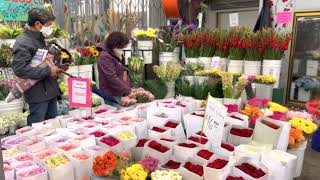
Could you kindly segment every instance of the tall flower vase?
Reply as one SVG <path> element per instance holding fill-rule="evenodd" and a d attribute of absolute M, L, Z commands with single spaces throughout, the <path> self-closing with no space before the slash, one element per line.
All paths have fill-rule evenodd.
<path fill-rule="evenodd" d="M 263 99 L 267 99 L 271 101 L 272 101 L 273 91 L 273 87 L 274 87 L 273 85 L 259 84 L 255 84 L 255 90 L 256 98 Z"/>
<path fill-rule="evenodd" d="M 206 70 L 211 68 L 212 61 L 212 57 L 199 57 L 199 63 L 204 65 L 204 69 Z"/>
<path fill-rule="evenodd" d="M 186 58 L 185 61 L 186 64 L 197 64 L 199 61 L 199 59 L 197 58 Z"/>
<path fill-rule="evenodd" d="M 175 95 L 175 82 L 166 82 L 167 92 L 167 94 L 165 98 L 173 98 Z"/>
<path fill-rule="evenodd" d="M 274 84 L 274 88 L 278 88 L 279 86 L 280 74 L 281 70 L 282 62 L 281 60 L 263 60 L 263 75 L 268 76 L 273 76 L 276 80 L 277 81 L 275 85 Z"/>
<path fill-rule="evenodd" d="M 228 72 L 235 73 L 241 73 L 243 72 L 243 68 L 244 62 L 243 60 L 229 60 L 228 67 Z"/>
<path fill-rule="evenodd" d="M 244 61 L 244 74 L 247 75 L 253 76 L 260 75 L 261 73 L 261 61 Z"/>
<path fill-rule="evenodd" d="M 178 63 L 179 61 L 178 57 L 175 52 L 160 52 L 159 57 L 159 63 L 160 65 L 165 64 L 170 61 L 173 61 L 174 63 Z"/>
<path fill-rule="evenodd" d="M 141 41 L 143 40 L 138 40 L 137 42 L 137 46 L 139 53 L 140 57 L 143 57 L 145 64 L 152 64 L 153 60 L 152 58 L 154 57 L 152 57 L 153 51 L 153 41 L 149 40 Z"/>
<path fill-rule="evenodd" d="M 304 159 L 305 150 L 307 146 L 307 141 L 306 141 L 302 143 L 301 144 L 298 148 L 294 149 L 288 149 L 287 152 L 288 153 L 293 155 L 297 157 L 296 169 L 295 169 L 293 173 L 293 177 L 296 178 L 300 176 L 302 171 Z"/>

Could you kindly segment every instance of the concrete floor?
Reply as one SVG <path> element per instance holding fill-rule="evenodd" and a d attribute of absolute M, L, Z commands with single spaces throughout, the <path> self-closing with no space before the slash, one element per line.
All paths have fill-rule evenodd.
<path fill-rule="evenodd" d="M 320 180 L 320 175 L 319 177 L 318 171 L 320 171 L 320 152 L 319 152 L 312 150 L 310 146 L 311 142 L 309 140 L 308 145 L 308 146 L 305 152 L 304 163 L 302 173 L 300 177 L 295 179 L 296 180 Z"/>

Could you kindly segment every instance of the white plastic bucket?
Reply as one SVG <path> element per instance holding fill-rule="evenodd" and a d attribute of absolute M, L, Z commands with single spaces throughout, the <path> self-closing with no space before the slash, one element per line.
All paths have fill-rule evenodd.
<path fill-rule="evenodd" d="M 319 61 L 309 60 L 307 60 L 306 71 L 306 75 L 309 76 L 317 76 L 318 74 L 319 65 Z"/>
<path fill-rule="evenodd" d="M 244 62 L 243 60 L 229 60 L 228 68 L 228 72 L 235 73 L 241 73 L 243 72 L 243 68 Z"/>
<path fill-rule="evenodd" d="M 281 70 L 282 60 L 263 60 L 263 75 L 269 76 L 273 76 L 276 80 L 277 81 L 275 85 L 273 86 L 276 88 L 280 87 L 279 86 L 280 74 Z"/>
<path fill-rule="evenodd" d="M 14 44 L 15 44 L 16 40 L 17 39 L 1 39 L 0 44 L 0 45 L 3 44 L 9 45 L 12 49 Z"/>
<path fill-rule="evenodd" d="M 93 67 L 94 67 L 95 80 L 97 88 L 99 88 L 100 87 L 99 82 L 99 75 L 97 63 L 94 63 Z"/>
<path fill-rule="evenodd" d="M 197 64 L 199 61 L 199 59 L 197 58 L 186 58 L 185 60 L 186 64 Z"/>
<path fill-rule="evenodd" d="M 167 92 L 167 94 L 165 98 L 173 98 L 175 95 L 175 82 L 166 82 Z"/>
<path fill-rule="evenodd" d="M 195 76 L 195 80 L 198 84 L 202 84 L 209 80 L 209 77 L 203 76 Z"/>
<path fill-rule="evenodd" d="M 273 92 L 273 87 L 275 86 L 271 85 L 259 84 L 255 84 L 255 90 L 256 98 L 263 99 L 267 99 L 271 101 L 272 100 Z"/>
<path fill-rule="evenodd" d="M 184 76 L 183 78 L 187 81 L 188 81 L 190 85 L 194 85 L 195 83 L 195 76 Z"/>
<path fill-rule="evenodd" d="M 172 62 L 178 63 L 178 61 L 177 56 L 175 52 L 161 52 L 159 56 L 159 63 L 160 65 L 168 63 L 170 61 L 174 61 Z"/>
<path fill-rule="evenodd" d="M 10 103 L 7 103 L 3 101 L 0 101 L 0 116 L 7 114 L 14 113 L 19 113 L 23 112 L 24 102 L 22 98 L 20 99 L 15 100 Z"/>
<path fill-rule="evenodd" d="M 261 61 L 244 61 L 244 74 L 247 75 L 254 75 L 252 76 L 260 75 L 261 73 Z"/>
<path fill-rule="evenodd" d="M 180 55 L 180 48 L 178 47 L 174 49 L 174 52 L 176 56 L 177 61 L 181 60 L 180 59 L 179 57 Z"/>
<path fill-rule="evenodd" d="M 305 150 L 307 146 L 307 141 L 306 141 L 302 143 L 299 148 L 295 149 L 288 149 L 287 151 L 288 153 L 296 156 L 297 157 L 297 161 L 296 168 L 294 172 L 294 176 L 293 176 L 294 178 L 299 177 L 300 177 L 302 170 L 304 158 Z"/>
<path fill-rule="evenodd" d="M 204 65 L 204 69 L 206 70 L 211 68 L 212 61 L 212 57 L 199 57 L 199 63 Z"/>
<path fill-rule="evenodd" d="M 228 59 L 226 58 L 221 58 L 217 56 L 216 56 L 212 58 L 211 64 L 211 68 L 215 70 L 226 71 L 227 67 Z"/>
<path fill-rule="evenodd" d="M 88 78 L 92 79 L 93 65 L 91 64 L 89 65 L 72 66 L 70 66 L 67 72 L 72 75 L 76 77 Z M 64 76 L 65 79 L 69 77 L 65 76 Z"/>
<path fill-rule="evenodd" d="M 152 64 L 152 59 L 153 61 L 152 57 L 153 51 L 153 41 L 139 41 L 141 40 L 137 41 L 137 45 L 139 52 L 140 57 L 143 57 L 145 64 Z"/>

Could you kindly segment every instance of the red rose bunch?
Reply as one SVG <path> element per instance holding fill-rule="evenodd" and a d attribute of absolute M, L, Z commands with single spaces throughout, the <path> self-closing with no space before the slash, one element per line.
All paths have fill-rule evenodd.
<path fill-rule="evenodd" d="M 192 162 L 187 162 L 184 167 L 185 168 L 191 172 L 192 172 L 200 176 L 203 176 L 203 166 L 196 164 L 190 163 Z"/>
<path fill-rule="evenodd" d="M 166 131 L 167 130 L 157 127 L 153 127 L 152 130 L 157 132 L 162 133 Z"/>
<path fill-rule="evenodd" d="M 262 41 L 260 44 L 259 49 L 260 47 L 260 51 L 263 51 L 263 59 L 281 60 L 283 57 L 286 50 L 287 52 L 290 39 L 290 35 L 276 32 L 271 28 L 265 28 L 267 29 L 263 29 L 261 33 Z"/>
<path fill-rule="evenodd" d="M 112 147 L 120 143 L 121 142 L 117 139 L 111 136 L 107 137 L 105 137 L 100 140 L 100 142 L 101 142 L 111 147 Z"/>
<path fill-rule="evenodd" d="M 263 120 L 260 122 L 267 126 L 271 128 L 276 130 L 280 128 L 279 126 L 275 124 L 268 121 Z"/>
<path fill-rule="evenodd" d="M 149 140 L 147 139 L 140 139 L 137 144 L 136 147 L 144 147 L 145 143 Z"/>
<path fill-rule="evenodd" d="M 225 179 L 228 180 L 246 180 L 242 177 L 229 176 Z"/>
<path fill-rule="evenodd" d="M 170 128 L 175 128 L 180 124 L 170 121 L 168 122 L 163 126 Z"/>
<path fill-rule="evenodd" d="M 244 172 L 252 177 L 257 179 L 262 177 L 266 174 L 263 170 L 259 169 L 252 165 L 248 163 L 242 163 L 241 165 L 237 165 L 236 168 L 237 168 Z"/>
<path fill-rule="evenodd" d="M 221 159 L 217 159 L 207 165 L 207 167 L 209 167 L 215 169 L 221 169 L 225 167 L 228 163 L 228 161 Z"/>
<path fill-rule="evenodd" d="M 164 138 L 162 138 L 159 140 L 170 142 L 174 142 L 176 140 Z"/>
<path fill-rule="evenodd" d="M 187 139 L 189 140 L 203 145 L 207 143 L 208 141 L 208 139 L 206 138 L 192 136 Z"/>
<path fill-rule="evenodd" d="M 201 131 L 200 131 L 195 134 L 203 137 L 208 137 Z"/>
<path fill-rule="evenodd" d="M 153 149 L 158 151 L 162 153 L 164 153 L 169 150 L 169 148 L 153 140 L 153 141 L 150 142 L 148 146 Z"/>
<path fill-rule="evenodd" d="M 221 143 L 221 147 L 231 152 L 235 151 L 234 150 L 234 147 L 230 145 L 225 143 Z"/>
<path fill-rule="evenodd" d="M 234 135 L 242 137 L 247 137 L 247 138 L 252 136 L 253 132 L 253 130 L 248 128 L 241 129 L 237 128 L 232 128 L 230 132 L 233 136 Z"/>
<path fill-rule="evenodd" d="M 172 161 L 174 160 L 169 160 L 167 163 L 162 166 L 163 168 L 172 169 L 178 169 L 180 167 L 181 163 L 180 162 Z"/>
<path fill-rule="evenodd" d="M 105 133 L 100 131 L 96 131 L 91 133 L 88 135 L 93 135 L 97 138 L 101 137 L 105 135 Z"/>
<path fill-rule="evenodd" d="M 204 159 L 209 160 L 213 155 L 214 154 L 210 151 L 206 150 L 201 150 L 197 153 L 197 157 L 198 156 Z"/>
<path fill-rule="evenodd" d="M 189 148 L 193 148 L 198 147 L 196 144 L 192 143 L 179 143 L 178 146 Z"/>

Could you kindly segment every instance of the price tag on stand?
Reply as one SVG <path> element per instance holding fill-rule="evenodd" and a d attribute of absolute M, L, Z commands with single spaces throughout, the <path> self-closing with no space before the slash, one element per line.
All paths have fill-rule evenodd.
<path fill-rule="evenodd" d="M 239 26 L 239 13 L 230 13 L 229 16 L 230 27 L 235 27 Z"/>
<path fill-rule="evenodd" d="M 213 147 L 219 147 L 221 143 L 223 135 L 224 125 L 226 120 L 227 114 L 227 109 L 223 104 L 216 100 L 215 100 L 209 93 L 207 102 L 206 111 L 203 123 L 203 131 L 207 136 L 211 143 L 212 143 Z"/>
<path fill-rule="evenodd" d="M 91 90 L 90 79 L 88 78 L 69 78 L 68 81 L 68 89 L 69 101 L 69 105 L 70 107 L 83 108 L 90 108 L 92 107 L 91 94 Z"/>

